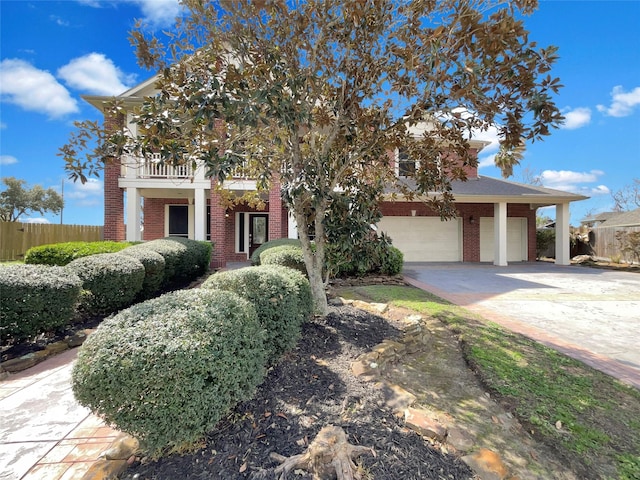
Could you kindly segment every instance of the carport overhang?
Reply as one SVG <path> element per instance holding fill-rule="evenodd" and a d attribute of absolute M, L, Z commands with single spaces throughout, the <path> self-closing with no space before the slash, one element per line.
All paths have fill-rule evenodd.
<path fill-rule="evenodd" d="M 490 180 L 492 186 L 505 186 L 514 191 L 509 194 L 498 195 L 487 192 L 475 193 L 463 190 L 472 190 L 483 182 L 475 183 L 481 178 L 470 180 L 464 187 L 460 188 L 462 182 L 454 182 L 453 194 L 455 203 L 486 204 L 493 204 L 494 210 L 494 266 L 507 266 L 507 204 L 528 204 L 532 210 L 542 207 L 555 206 L 556 213 L 555 240 L 556 254 L 555 263 L 561 265 L 570 265 L 570 223 L 569 206 L 571 202 L 588 199 L 590 197 L 541 187 L 524 185 L 511 182 L 483 177 L 482 180 Z M 425 195 L 419 195 L 409 198 L 399 194 L 388 193 L 383 200 L 396 202 L 409 201 L 424 201 L 437 198 L 442 194 L 436 193 Z M 457 188 L 463 191 L 456 194 Z"/>

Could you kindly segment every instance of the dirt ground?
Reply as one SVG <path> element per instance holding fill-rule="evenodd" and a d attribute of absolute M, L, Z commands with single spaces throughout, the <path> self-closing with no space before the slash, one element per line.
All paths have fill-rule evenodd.
<path fill-rule="evenodd" d="M 397 385 L 414 394 L 420 407 L 430 410 L 435 418 L 449 429 L 452 442 L 436 442 L 423 437 L 406 427 L 403 418 L 390 406 L 379 381 L 368 381 L 354 375 L 351 369 L 352 362 L 385 339 L 399 338 L 402 326 L 400 319 L 409 312 L 393 309 L 383 317 L 346 306 L 334 307 L 328 317 L 308 322 L 296 347 L 272 369 L 252 400 L 238 405 L 196 451 L 181 455 L 173 454 L 154 461 L 144 458 L 138 459 L 122 476 L 122 480 L 217 479 L 276 479 L 273 470 L 278 464 L 269 457 L 272 452 L 287 456 L 302 453 L 322 427 L 329 424 L 340 426 L 345 430 L 351 443 L 374 448 L 375 455 L 363 455 L 358 462 L 363 479 L 393 480 L 444 479 L 480 479 L 460 458 L 484 447 L 497 452 L 507 470 L 502 478 L 537 479 L 575 479 L 574 475 L 563 468 L 552 452 L 537 444 L 516 421 L 484 392 L 464 361 L 456 339 L 436 320 L 424 320 L 432 336 L 422 349 L 386 366 L 382 376 L 391 385 Z M 312 477 L 300 469 L 288 478 L 307 479 Z"/>

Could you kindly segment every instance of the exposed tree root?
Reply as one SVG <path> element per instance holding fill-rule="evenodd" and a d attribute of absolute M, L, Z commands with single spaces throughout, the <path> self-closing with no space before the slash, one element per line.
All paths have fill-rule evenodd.
<path fill-rule="evenodd" d="M 288 473 L 295 469 L 303 469 L 313 474 L 315 480 L 327 480 L 331 479 L 344 480 L 358 480 L 362 478 L 355 465 L 353 459 L 364 453 L 369 453 L 375 456 L 374 449 L 366 447 L 351 445 L 347 440 L 347 436 L 342 428 L 331 425 L 323 427 L 307 449 L 305 453 L 289 457 L 285 457 L 274 453 L 271 454 L 271 458 L 283 463 L 274 470 L 281 480 L 285 480 Z"/>

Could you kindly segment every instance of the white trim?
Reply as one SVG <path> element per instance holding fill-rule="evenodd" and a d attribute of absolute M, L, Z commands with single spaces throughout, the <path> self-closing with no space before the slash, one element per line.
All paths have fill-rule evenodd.
<path fill-rule="evenodd" d="M 570 265 L 570 243 L 569 220 L 569 203 L 556 204 L 556 229 L 555 259 L 555 263 L 561 265 Z"/>

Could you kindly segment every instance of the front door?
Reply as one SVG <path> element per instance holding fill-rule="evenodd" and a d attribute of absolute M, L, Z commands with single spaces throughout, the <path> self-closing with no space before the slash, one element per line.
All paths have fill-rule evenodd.
<path fill-rule="evenodd" d="M 189 224 L 188 205 L 169 205 L 168 224 L 168 235 L 188 238 L 189 234 Z"/>
<path fill-rule="evenodd" d="M 249 256 L 260 246 L 268 240 L 268 215 L 264 214 L 249 214 Z"/>

